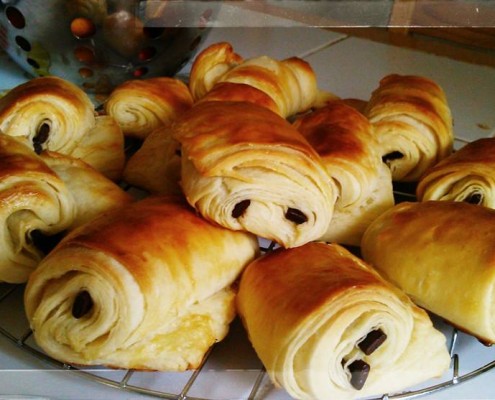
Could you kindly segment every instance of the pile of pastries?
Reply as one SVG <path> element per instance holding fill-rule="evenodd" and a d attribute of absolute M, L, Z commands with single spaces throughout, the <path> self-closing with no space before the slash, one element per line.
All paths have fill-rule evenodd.
<path fill-rule="evenodd" d="M 449 369 L 451 360 L 444 335 L 431 323 L 433 313 L 488 344 L 495 342 L 492 300 L 495 279 L 494 180 L 491 173 L 495 159 L 492 139 L 476 141 L 455 152 L 451 112 L 443 89 L 427 76 L 385 75 L 367 100 L 345 99 L 321 89 L 311 65 L 299 57 L 277 60 L 265 55 L 248 59 L 236 53 L 228 41 L 211 45 L 196 56 L 187 83 L 170 76 L 129 81 L 115 88 L 97 112 L 81 89 L 56 77 L 37 78 L 15 88 L 0 100 L 0 215 L 2 219 L 0 281 L 26 284 L 25 309 L 38 345 L 51 356 L 67 363 L 147 370 L 181 371 L 199 367 L 210 346 L 226 337 L 231 321 L 239 315 L 252 344 L 273 382 L 297 399 L 348 399 L 394 392 L 442 375 Z M 394 197 L 394 183 L 415 184 L 417 201 L 398 203 Z M 143 190 L 145 198 L 132 197 L 121 188 L 127 185 Z M 273 241 L 274 250 L 260 251 L 259 239 Z M 39 243 L 55 236 L 57 241 L 43 253 Z M 134 151 L 126 153 L 126 143 L 134 142 Z"/>

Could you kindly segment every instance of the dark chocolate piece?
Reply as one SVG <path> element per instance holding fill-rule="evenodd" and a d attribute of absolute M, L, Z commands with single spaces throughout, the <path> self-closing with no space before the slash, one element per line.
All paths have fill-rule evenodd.
<path fill-rule="evenodd" d="M 387 154 L 382 157 L 382 161 L 385 163 L 399 159 L 403 158 L 404 156 L 401 152 L 397 151 L 393 151 L 393 152 Z"/>
<path fill-rule="evenodd" d="M 366 361 L 360 360 L 356 360 L 349 364 L 348 368 L 351 374 L 350 384 L 357 390 L 361 390 L 363 387 L 366 381 L 370 371 L 370 365 L 365 362 Z"/>
<path fill-rule="evenodd" d="M 34 230 L 30 232 L 30 237 L 32 242 L 36 248 L 40 250 L 43 254 L 47 255 L 51 250 L 53 250 L 63 237 L 65 236 L 66 232 L 64 231 L 52 235 L 48 235 L 39 230 Z"/>
<path fill-rule="evenodd" d="M 42 152 L 42 144 L 46 142 L 48 139 L 50 131 L 50 125 L 46 123 L 44 123 L 40 125 L 36 134 L 33 138 L 32 143 L 33 141 L 33 146 L 36 153 L 39 154 Z"/>
<path fill-rule="evenodd" d="M 362 341 L 358 343 L 358 347 L 364 352 L 364 354 L 368 355 L 372 354 L 375 350 L 383 344 L 387 337 L 387 335 L 380 329 L 375 329 L 377 330 L 370 331 Z"/>
<path fill-rule="evenodd" d="M 233 218 L 238 218 L 243 215 L 246 210 L 250 205 L 251 201 L 249 200 L 243 200 L 235 205 L 233 211 L 232 209 L 232 214 L 231 214 Z"/>
<path fill-rule="evenodd" d="M 307 216 L 298 209 L 292 208 L 288 208 L 287 212 L 285 213 L 285 217 L 289 220 L 299 225 L 304 223 L 308 220 Z"/>
<path fill-rule="evenodd" d="M 483 198 L 483 196 L 479 193 L 474 193 L 466 197 L 464 201 L 468 203 L 478 205 L 482 204 Z"/>
<path fill-rule="evenodd" d="M 92 309 L 93 305 L 93 301 L 88 291 L 84 290 L 79 292 L 74 301 L 72 308 L 72 314 L 74 318 L 78 319 L 82 317 L 88 313 Z"/>

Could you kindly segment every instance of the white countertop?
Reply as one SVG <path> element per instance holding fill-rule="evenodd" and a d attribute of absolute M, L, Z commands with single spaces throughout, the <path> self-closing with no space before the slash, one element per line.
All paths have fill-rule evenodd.
<path fill-rule="evenodd" d="M 395 47 L 324 30 L 295 25 L 289 28 L 281 28 L 267 25 L 265 27 L 251 28 L 213 28 L 202 47 L 218 41 L 227 41 L 245 58 L 264 54 L 279 59 L 292 56 L 304 57 L 311 64 L 317 75 L 320 87 L 340 96 L 367 99 L 382 77 L 390 73 L 425 75 L 438 82 L 445 91 L 454 116 L 457 145 L 479 138 L 495 135 L 495 68 L 470 64 L 416 51 Z M 44 396 L 59 399 L 143 399 L 151 397 L 117 389 L 78 376 L 73 372 L 50 368 L 48 364 L 35 358 L 0 334 L 0 398 L 15 399 L 14 395 Z M 188 392 L 188 396 L 216 399 L 249 399 L 249 391 L 258 376 L 259 363 L 243 337 L 241 341 L 227 341 L 218 347 L 216 362 L 206 365 L 201 377 Z M 451 399 L 495 399 L 495 370 L 490 370 L 477 377 L 445 390 L 421 398 L 431 400 Z M 128 385 L 144 385 L 155 390 L 178 394 L 193 372 L 181 374 L 136 373 L 131 376 Z M 461 334 L 458 347 L 462 352 L 459 373 L 464 374 L 495 359 L 495 349 L 488 348 Z M 7 322 L 15 329 L 14 335 L 20 335 L 27 330 L 26 321 L 21 318 L 13 322 L 10 311 L 15 307 L 22 307 L 20 295 L 11 295 L 6 301 L 0 302 L 0 327 Z M 1 53 L 0 58 L 0 89 L 8 89 L 29 78 Z M 280 400 L 289 398 L 283 390 L 278 390 L 263 381 L 263 399 Z M 120 381 L 124 378 L 125 372 L 103 370 L 95 373 Z M 182 71 L 187 74 L 190 63 Z M 237 334 L 243 336 L 237 326 Z"/>

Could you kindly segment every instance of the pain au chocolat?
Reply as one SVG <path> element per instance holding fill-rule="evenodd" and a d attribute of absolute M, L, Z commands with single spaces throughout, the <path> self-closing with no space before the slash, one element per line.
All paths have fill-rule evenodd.
<path fill-rule="evenodd" d="M 192 106 L 193 100 L 186 84 L 177 78 L 165 77 L 155 77 L 141 80 L 135 79 L 126 81 L 116 87 L 110 94 L 103 105 L 105 113 L 113 117 L 119 124 L 125 136 L 144 140 L 153 130 L 163 125 L 167 125 Z"/>
<path fill-rule="evenodd" d="M 265 108 L 249 102 L 210 101 L 198 103 L 173 125 L 173 135 L 182 145 L 181 186 L 188 201 L 205 218 L 233 230 L 244 230 L 277 242 L 285 247 L 293 247 L 318 238 L 324 233 L 330 222 L 336 197 L 336 192 L 318 154 L 300 133 L 288 122 L 277 114 Z"/>
<path fill-rule="evenodd" d="M 442 201 L 425 201 L 400 203 L 377 218 L 369 227 L 364 235 L 361 248 L 363 257 L 393 283 L 400 287 L 420 306 L 443 318 L 455 326 L 487 343 L 495 343 L 495 321 L 493 313 L 493 293 L 495 285 L 495 210 L 485 207 L 464 202 Z"/>
<path fill-rule="evenodd" d="M 495 169 L 495 138 L 482 138 L 469 143 L 432 167 L 425 172 L 420 179 L 417 186 L 416 195 L 419 201 L 438 200 L 462 201 L 474 204 L 478 204 L 495 209 L 495 177 L 493 173 Z"/>
<path fill-rule="evenodd" d="M 445 336 L 434 328 L 428 314 L 417 306 L 400 290 L 386 281 L 370 266 L 339 245 L 313 242 L 293 249 L 278 249 L 259 258 L 250 264 L 242 275 L 237 301 L 238 311 L 253 346 L 275 385 L 282 386 L 294 399 L 350 399 L 390 393 L 441 375 L 448 369 L 450 362 Z"/>
<path fill-rule="evenodd" d="M 46 150 L 63 154 L 82 159 L 109 178 L 115 180 L 119 179 L 124 165 L 124 140 L 122 131 L 110 117 L 101 118 L 96 115 L 95 108 L 88 95 L 76 85 L 62 78 L 50 76 L 36 78 L 15 87 L 0 99 L 0 132 L 24 141 L 38 154 Z"/>
<path fill-rule="evenodd" d="M 113 182 L 82 161 L 62 154 L 45 151 L 39 156 L 24 142 L 10 136 L 0 134 L 0 223 L 2 227 L 0 237 L 0 281 L 12 283 L 21 283 L 26 281 L 29 275 L 45 255 L 47 249 L 46 242 L 53 241 L 61 235 L 101 213 L 110 209 L 119 207 L 132 201 L 131 197 Z"/>
<path fill-rule="evenodd" d="M 220 42 L 207 47 L 196 57 L 191 70 L 189 85 L 194 100 L 198 101 L 221 83 L 234 83 L 254 88 L 266 94 L 276 105 L 276 112 L 284 118 L 309 110 L 323 96 L 323 92 L 319 90 L 315 73 L 309 63 L 299 57 L 292 57 L 282 60 L 277 60 L 271 57 L 264 55 L 247 59 L 237 54 L 228 42 Z"/>
<path fill-rule="evenodd" d="M 43 261 L 30 277 L 25 290 L 25 309 L 37 343 L 51 357 L 64 362 L 81 365 L 105 365 L 117 368 L 180 371 L 199 367 L 210 346 L 224 338 L 235 315 L 235 290 L 233 283 L 247 263 L 251 262 L 258 254 L 258 243 L 255 236 L 242 232 L 235 232 L 209 223 L 196 214 L 191 207 L 179 199 L 165 196 L 156 196 L 141 200 L 97 218 L 69 234 Z"/>
<path fill-rule="evenodd" d="M 373 127 L 366 117 L 354 108 L 341 101 L 333 101 L 314 111 L 306 114 L 295 120 L 294 125 L 298 130 L 318 152 L 329 175 L 333 179 L 338 190 L 338 198 L 336 202 L 332 219 L 325 233 L 319 240 L 356 246 L 360 244 L 362 235 L 369 224 L 384 211 L 394 205 L 394 200 L 391 174 L 390 170 L 382 161 L 379 144 L 373 133 Z"/>
<path fill-rule="evenodd" d="M 451 113 L 444 91 L 437 83 L 428 78 L 420 76 L 391 74 L 381 80 L 378 87 L 373 92 L 367 104 L 364 112 L 374 126 L 376 135 L 382 148 L 382 156 L 384 160 L 390 167 L 394 181 L 417 181 L 427 169 L 449 155 L 452 151 L 453 145 L 453 125 Z"/>

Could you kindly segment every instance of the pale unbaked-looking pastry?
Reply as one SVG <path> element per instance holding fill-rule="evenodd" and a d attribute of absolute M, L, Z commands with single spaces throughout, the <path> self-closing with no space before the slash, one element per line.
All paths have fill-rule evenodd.
<path fill-rule="evenodd" d="M 309 63 L 299 57 L 291 57 L 280 61 L 267 56 L 262 56 L 245 59 L 235 53 L 229 43 L 220 41 L 203 50 L 194 61 L 190 77 L 189 86 L 195 101 L 200 99 L 221 82 L 226 82 L 242 84 L 256 88 L 271 97 L 277 108 L 277 113 L 285 118 L 309 110 L 321 96 L 317 83 L 316 75 Z"/>
<path fill-rule="evenodd" d="M 4 96 L 0 98 L 0 131 L 7 135 L 24 138 L 38 154 L 43 150 L 47 149 L 65 154 L 71 154 L 87 134 L 96 125 L 94 106 L 87 94 L 80 88 L 74 84 L 64 79 L 52 76 L 34 78 L 13 88 Z"/>
<path fill-rule="evenodd" d="M 65 362 L 83 365 L 106 365 L 114 367 L 148 370 L 182 370 L 198 367 L 210 346 L 224 338 L 235 315 L 235 290 L 232 285 L 246 265 L 258 255 L 258 243 L 255 236 L 242 232 L 234 232 L 209 223 L 196 214 L 188 205 L 172 198 L 156 196 L 141 200 L 119 210 L 105 214 L 71 233 L 43 261 L 29 279 L 25 292 L 25 309 L 37 343 L 51 357 Z"/>
<path fill-rule="evenodd" d="M 129 80 L 119 85 L 113 90 L 104 104 L 105 113 L 114 117 L 122 129 L 124 135 L 140 139 L 144 139 L 157 127 L 168 124 L 192 106 L 193 100 L 187 85 L 179 79 L 168 77 L 157 77 L 153 78 Z"/>
<path fill-rule="evenodd" d="M 365 114 L 374 126 L 377 137 L 382 147 L 382 156 L 384 160 L 390 167 L 394 181 L 417 181 L 427 169 L 449 155 L 452 151 L 453 145 L 453 129 L 451 112 L 444 92 L 440 86 L 429 78 L 419 76 L 391 74 L 381 80 L 378 88 L 374 90 L 365 110 Z"/>
<path fill-rule="evenodd" d="M 62 179 L 29 147 L 12 136 L 0 135 L 0 281 L 12 283 L 21 283 L 26 281 L 29 275 L 44 256 L 43 252 L 34 242 L 35 236 L 39 234 L 50 236 L 60 233 L 69 228 L 72 223 L 76 213 L 75 203 L 69 189 Z"/>
<path fill-rule="evenodd" d="M 272 111 L 248 102 L 234 102 L 213 101 L 199 103 L 181 117 L 173 126 L 173 137 L 182 144 L 181 185 L 189 203 L 196 208 L 203 217 L 230 229 L 248 231 L 266 239 L 274 240 L 285 247 L 293 247 L 318 238 L 325 232 L 330 222 L 336 197 L 336 192 L 319 156 L 302 135 L 287 121 Z"/>
<path fill-rule="evenodd" d="M 495 343 L 495 320 L 493 310 L 493 297 L 495 282 L 495 210 L 481 206 L 462 202 L 442 201 L 413 202 L 400 203 L 377 218 L 365 232 L 361 247 L 363 258 L 384 274 L 386 278 L 403 289 L 418 304 L 445 319 L 455 326 L 477 337 L 484 343 Z"/>
<path fill-rule="evenodd" d="M 305 114 L 294 122 L 294 126 L 298 129 L 319 154 L 329 175 L 333 179 L 338 190 L 338 198 L 335 204 L 334 213 L 327 230 L 320 240 L 358 246 L 361 240 L 362 235 L 369 224 L 384 211 L 394 205 L 394 200 L 391 174 L 390 170 L 382 161 L 378 142 L 373 134 L 373 128 L 369 121 L 359 112 L 354 108 L 341 101 L 333 101 L 315 111 Z"/>
<path fill-rule="evenodd" d="M 144 190 L 152 194 L 181 194 L 182 192 L 180 185 L 181 167 L 181 154 L 180 143 L 173 138 L 171 133 L 171 129 L 169 125 L 165 125 L 155 129 L 144 141 L 141 146 L 135 153 L 131 155 L 126 164 L 123 175 L 124 182 Z"/>
<path fill-rule="evenodd" d="M 349 399 L 393 392 L 432 378 L 441 376 L 449 367 L 450 359 L 444 335 L 435 329 L 427 313 L 418 307 L 401 291 L 386 281 L 371 267 L 339 245 L 314 242 L 292 249 L 278 249 L 259 258 L 250 264 L 242 274 L 237 301 L 238 310 L 251 342 L 273 382 L 284 389 L 295 399 Z"/>
<path fill-rule="evenodd" d="M 478 204 L 495 209 L 495 138 L 482 138 L 469 143 L 426 171 L 420 179 L 417 186 L 416 194 L 419 201 L 438 200 L 462 201 L 474 204 Z"/>

